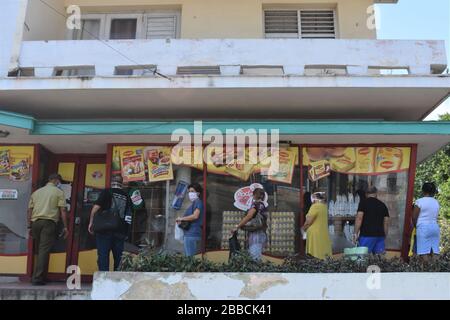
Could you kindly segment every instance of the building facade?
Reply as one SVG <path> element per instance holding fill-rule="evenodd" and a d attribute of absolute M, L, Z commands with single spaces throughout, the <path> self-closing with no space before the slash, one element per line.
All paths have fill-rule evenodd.
<path fill-rule="evenodd" d="M 226 260 L 229 230 L 243 214 L 251 184 L 261 183 L 268 194 L 270 217 L 265 257 L 275 262 L 288 255 L 305 253 L 299 229 L 305 220 L 308 192 L 323 191 L 327 194 L 329 213 L 329 232 L 333 242 L 333 254 L 339 255 L 352 244 L 349 240 L 359 199 L 358 192 L 374 184 L 390 211 L 391 219 L 387 245 L 389 255 L 408 256 L 415 167 L 450 141 L 450 122 L 422 122 L 450 93 L 450 77 L 444 73 L 447 63 L 444 41 L 411 40 L 377 40 L 373 12 L 373 5 L 395 5 L 396 1 L 350 0 L 129 0 L 4 0 L 0 6 L 0 26 L 2 30 L 0 51 L 0 274 L 30 275 L 33 264 L 33 250 L 26 224 L 26 208 L 31 192 L 45 183 L 46 176 L 53 171 L 61 173 L 70 217 L 70 234 L 67 240 L 58 239 L 50 257 L 49 276 L 55 279 L 65 279 L 68 265 L 78 265 L 87 278 L 97 270 L 95 240 L 87 231 L 88 217 L 93 202 L 114 175 L 122 175 L 127 189 L 132 195 L 139 191 L 144 202 L 136 202 L 127 248 L 131 251 L 147 247 L 173 252 L 180 252 L 183 245 L 174 239 L 175 218 L 189 205 L 183 191 L 187 183 L 200 182 L 204 188 L 203 200 L 206 211 L 203 226 L 202 254 L 213 260 Z M 279 132 L 280 171 L 268 175 L 262 162 L 242 165 L 233 162 L 223 165 L 218 159 L 236 159 L 222 148 L 208 149 L 211 138 L 222 135 L 233 129 L 238 137 L 248 137 L 249 132 Z M 189 134 L 193 139 L 175 152 L 178 142 L 172 138 L 175 132 Z M 202 160 L 194 164 L 176 158 L 194 159 L 198 152 Z M 252 144 L 248 142 L 242 153 L 249 154 Z"/>

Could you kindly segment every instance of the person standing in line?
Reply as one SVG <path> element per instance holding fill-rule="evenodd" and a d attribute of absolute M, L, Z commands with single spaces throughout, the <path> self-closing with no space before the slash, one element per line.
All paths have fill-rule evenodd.
<path fill-rule="evenodd" d="M 417 200 L 415 203 L 413 211 L 413 223 L 416 227 L 416 240 L 417 238 L 416 246 L 417 254 L 426 260 L 436 257 L 440 252 L 439 246 L 440 238 L 440 228 L 438 223 L 438 219 L 440 207 L 439 202 L 434 197 L 437 191 L 436 186 L 432 183 L 424 183 L 422 189 L 423 197 Z"/>
<path fill-rule="evenodd" d="M 311 196 L 312 204 L 307 214 L 305 223 L 302 228 L 302 233 L 306 232 L 306 253 L 319 259 L 324 259 L 328 256 L 332 256 L 332 247 L 328 229 L 328 213 L 325 194 L 322 192 L 316 192 Z"/>
<path fill-rule="evenodd" d="M 63 234 L 65 240 L 68 235 L 68 224 L 64 192 L 59 187 L 63 178 L 58 174 L 50 174 L 48 182 L 45 186 L 35 191 L 31 196 L 28 208 L 28 228 L 31 229 L 31 233 L 37 253 L 37 257 L 32 276 L 32 285 L 46 285 L 45 278 L 47 272 L 50 252 L 57 238 L 57 224 L 61 216 L 64 225 Z"/>
<path fill-rule="evenodd" d="M 264 202 L 265 196 L 266 194 L 264 190 L 260 188 L 256 188 L 253 192 L 253 200 L 252 207 L 248 210 L 247 214 L 231 233 L 233 234 L 243 227 L 259 213 L 263 218 L 263 226 L 258 230 L 248 231 L 248 243 L 250 256 L 256 261 L 260 261 L 262 257 L 262 253 L 265 246 L 267 242 L 267 233 L 266 235 L 268 213 L 267 208 Z"/>
<path fill-rule="evenodd" d="M 95 233 L 98 258 L 98 267 L 99 271 L 109 271 L 110 267 L 110 252 L 112 252 L 114 261 L 114 271 L 118 271 L 124 248 L 125 241 L 128 235 L 128 228 L 131 223 L 131 211 L 132 203 L 130 197 L 123 189 L 122 185 L 123 181 L 122 176 L 112 176 L 111 187 L 102 191 L 94 205 L 91 211 L 90 220 L 88 228 L 89 233 L 93 235 Z M 117 229 L 104 232 L 94 232 L 94 217 L 99 211 L 111 209 L 113 205 L 120 217 L 121 223 Z"/>
<path fill-rule="evenodd" d="M 388 235 L 389 219 L 389 212 L 387 206 L 382 201 L 377 198 L 377 187 L 369 187 L 366 193 L 366 198 L 361 201 L 358 208 L 355 224 L 353 239 L 355 243 L 358 241 L 360 246 L 368 248 L 368 252 L 374 254 L 385 254 L 385 239 Z"/>
<path fill-rule="evenodd" d="M 189 228 L 184 230 L 184 246 L 185 256 L 192 257 L 198 254 L 202 237 L 202 231 L 204 210 L 203 203 L 201 196 L 203 190 L 199 183 L 194 183 L 188 186 L 188 196 L 191 204 L 185 212 L 183 216 L 176 219 L 176 223 L 179 224 L 182 222 L 187 222 L 190 224 Z"/>

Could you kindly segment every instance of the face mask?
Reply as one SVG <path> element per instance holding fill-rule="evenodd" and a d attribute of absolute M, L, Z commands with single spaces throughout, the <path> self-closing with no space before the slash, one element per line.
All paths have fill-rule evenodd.
<path fill-rule="evenodd" d="M 188 197 L 189 195 L 189 200 L 193 202 L 194 201 L 197 199 L 198 199 L 198 194 L 195 192 L 189 192 Z"/>
<path fill-rule="evenodd" d="M 315 199 L 316 201 L 315 197 L 311 196 L 310 198 L 312 203 L 314 203 Z"/>
<path fill-rule="evenodd" d="M 60 182 L 56 184 L 56 187 L 60 189 L 61 189 L 62 185 Z"/>

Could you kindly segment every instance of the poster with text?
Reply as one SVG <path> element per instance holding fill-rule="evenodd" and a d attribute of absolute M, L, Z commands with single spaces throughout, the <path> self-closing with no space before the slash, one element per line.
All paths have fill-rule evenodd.
<path fill-rule="evenodd" d="M 172 180 L 173 178 L 173 171 L 171 155 L 171 147 L 163 146 L 155 146 L 153 147 L 148 147 L 144 149 L 146 159 L 147 159 L 148 168 L 149 176 L 149 181 L 154 182 Z"/>
<path fill-rule="evenodd" d="M 121 170 L 124 183 L 136 181 L 141 181 L 145 180 L 145 170 L 143 150 L 139 148 L 133 147 L 121 147 L 120 150 Z"/>

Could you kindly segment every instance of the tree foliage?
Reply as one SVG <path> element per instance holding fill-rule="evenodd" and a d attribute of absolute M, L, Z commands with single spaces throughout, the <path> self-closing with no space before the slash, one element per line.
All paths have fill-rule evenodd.
<path fill-rule="evenodd" d="M 450 219 L 450 143 L 434 155 L 419 165 L 417 166 L 415 184 L 415 199 L 419 198 L 421 194 L 421 187 L 424 182 L 434 182 L 437 186 L 439 190 L 437 197 L 441 206 L 441 216 Z M 450 115 L 448 113 L 440 116 L 440 121 L 450 121 Z"/>

